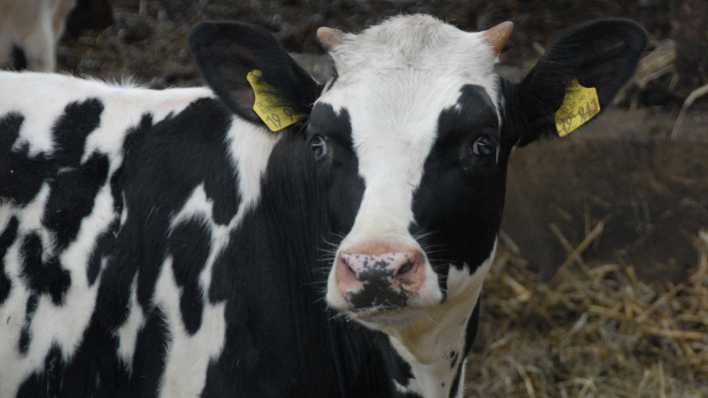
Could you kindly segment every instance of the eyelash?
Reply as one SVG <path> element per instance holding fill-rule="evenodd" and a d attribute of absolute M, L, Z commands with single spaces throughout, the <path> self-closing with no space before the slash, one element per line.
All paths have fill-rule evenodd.
<path fill-rule="evenodd" d="M 319 161 L 323 159 L 327 156 L 329 152 L 328 143 L 326 138 L 320 135 L 314 135 L 310 140 L 309 144 L 314 156 L 316 161 Z"/>
<path fill-rule="evenodd" d="M 476 138 L 469 144 L 469 148 L 473 155 L 480 158 L 484 158 L 489 157 L 496 154 L 498 150 L 498 144 L 496 138 L 490 135 L 481 135 Z"/>

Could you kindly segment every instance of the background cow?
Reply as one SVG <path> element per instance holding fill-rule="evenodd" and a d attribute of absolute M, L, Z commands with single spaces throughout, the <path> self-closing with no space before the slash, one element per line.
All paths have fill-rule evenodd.
<path fill-rule="evenodd" d="M 26 68 L 37 71 L 54 71 L 56 64 L 56 45 L 64 30 L 66 18 L 74 7 L 76 0 L 0 0 L 0 66 L 22 69 Z"/>
<path fill-rule="evenodd" d="M 249 396 L 394 396 L 461 397 L 465 364 L 477 327 L 481 285 L 492 260 L 503 207 L 507 161 L 513 149 L 542 138 L 570 132 L 605 108 L 633 71 L 647 40 L 643 29 L 628 20 L 597 20 L 564 33 L 520 84 L 510 84 L 494 74 L 494 62 L 512 31 L 508 22 L 484 32 L 467 33 L 424 14 L 392 18 L 357 35 L 322 27 L 317 34 L 335 61 L 337 76 L 321 88 L 292 60 L 269 33 L 251 26 L 227 23 L 202 24 L 192 35 L 191 45 L 209 89 L 174 89 L 160 92 L 42 74 L 0 74 L 1 93 L 42 93 L 42 96 L 0 96 L 0 342 L 0 396 Z M 566 122 L 577 113 L 581 122 Z"/>

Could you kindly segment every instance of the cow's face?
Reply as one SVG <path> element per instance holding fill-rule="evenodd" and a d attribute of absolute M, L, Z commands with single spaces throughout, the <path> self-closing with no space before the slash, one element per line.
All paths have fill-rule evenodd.
<path fill-rule="evenodd" d="M 357 35 L 341 35 L 341 42 L 330 48 L 339 75 L 326 85 L 325 91 L 314 105 L 306 132 L 320 167 L 322 177 L 328 180 L 330 217 L 335 234 L 342 236 L 329 274 L 326 297 L 330 306 L 367 322 L 400 320 L 463 292 L 475 277 L 477 268 L 491 257 L 502 208 L 505 170 L 508 148 L 502 146 L 499 83 L 493 69 L 496 52 L 484 33 L 467 33 L 427 16 L 398 17 Z"/>
<path fill-rule="evenodd" d="M 455 303 L 472 309 L 494 251 L 503 206 L 506 166 L 511 149 L 545 136 L 558 136 L 556 112 L 566 101 L 568 84 L 577 80 L 585 87 L 594 87 L 596 103 L 602 110 L 632 73 L 647 40 L 643 29 L 626 20 L 600 20 L 587 23 L 561 37 L 520 84 L 505 83 L 494 73 L 494 62 L 512 30 L 508 22 L 484 32 L 467 33 L 428 16 L 417 15 L 392 18 L 355 36 L 326 28 L 318 30 L 319 39 L 333 57 L 338 76 L 320 88 L 298 67 L 268 33 L 240 24 L 204 24 L 192 35 L 192 46 L 205 78 L 220 98 L 238 115 L 260 125 L 264 122 L 253 110 L 255 95 L 245 76 L 259 68 L 264 81 L 275 90 L 288 111 L 310 116 L 304 122 L 284 132 L 308 143 L 297 148 L 310 152 L 320 186 L 325 188 L 328 219 L 334 236 L 339 237 L 328 277 L 326 293 L 327 305 L 375 328 L 405 325 Z"/>

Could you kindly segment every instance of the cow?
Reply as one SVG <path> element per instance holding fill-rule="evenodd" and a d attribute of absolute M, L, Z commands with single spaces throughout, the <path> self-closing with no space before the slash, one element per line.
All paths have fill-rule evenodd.
<path fill-rule="evenodd" d="M 466 32 L 426 14 L 395 16 L 356 34 L 323 27 L 316 34 L 335 62 L 336 75 L 322 85 L 311 79 L 265 29 L 233 22 L 204 22 L 193 30 L 189 43 L 207 87 L 152 90 L 51 74 L 0 72 L 0 378 L 0 397 L 461 397 L 470 350 L 480 320 L 480 291 L 494 257 L 504 200 L 506 168 L 512 151 L 535 141 L 568 135 L 601 112 L 631 75 L 648 41 L 644 30 L 631 20 L 597 19 L 564 31 L 522 81 L 513 84 L 497 76 L 494 66 L 514 26 L 508 21 L 481 32 Z"/>
<path fill-rule="evenodd" d="M 0 0 L 0 66 L 15 69 L 27 69 L 36 71 L 49 72 L 54 71 L 56 67 L 56 46 L 64 31 L 66 19 L 74 7 L 76 0 Z"/>

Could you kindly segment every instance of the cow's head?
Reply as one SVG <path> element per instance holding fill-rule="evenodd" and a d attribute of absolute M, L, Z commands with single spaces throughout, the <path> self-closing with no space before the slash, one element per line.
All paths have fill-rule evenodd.
<path fill-rule="evenodd" d="M 595 20 L 563 34 L 519 85 L 501 80 L 493 67 L 512 30 L 512 23 L 503 23 L 483 32 L 465 32 L 427 15 L 395 17 L 356 35 L 322 27 L 317 35 L 335 62 L 336 76 L 321 87 L 311 80 L 266 31 L 245 25 L 228 23 L 202 24 L 190 39 L 204 77 L 220 98 L 238 115 L 262 126 L 267 117 L 252 110 L 259 92 L 246 76 L 258 69 L 260 78 L 288 112 L 275 115 L 304 114 L 304 120 L 278 134 L 297 135 L 303 144 L 293 150 L 310 151 L 326 194 L 330 227 L 340 238 L 328 278 L 326 297 L 329 306 L 373 327 L 390 327 L 427 316 L 426 311 L 454 302 L 473 303 L 494 252 L 503 208 L 507 160 L 513 148 L 539 139 L 567 133 L 606 107 L 632 73 L 646 44 L 646 34 L 636 23 L 619 19 Z M 570 93 L 577 82 L 594 90 Z M 568 109 L 556 115 L 562 104 Z"/>

